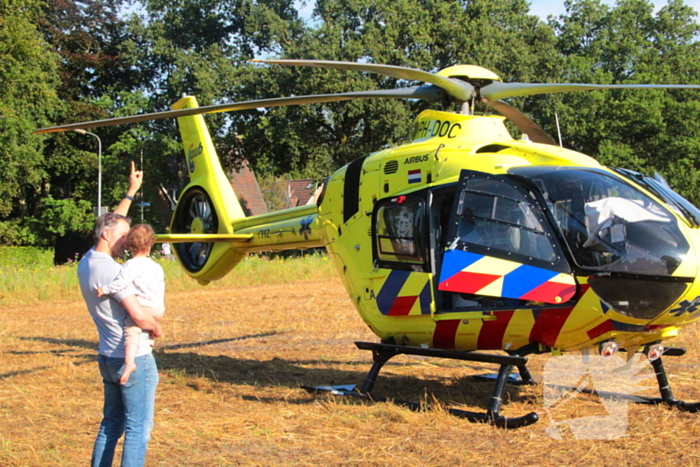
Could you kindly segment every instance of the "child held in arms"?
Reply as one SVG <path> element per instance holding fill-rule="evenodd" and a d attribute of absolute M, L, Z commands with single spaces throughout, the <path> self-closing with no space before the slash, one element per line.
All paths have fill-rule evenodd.
<path fill-rule="evenodd" d="M 124 263 L 118 276 L 109 284 L 96 290 L 98 297 L 114 294 L 133 284 L 137 292 L 137 298 L 141 305 L 145 308 L 158 320 L 162 318 L 165 310 L 164 303 L 164 272 L 160 265 L 151 260 L 148 256 L 155 242 L 155 234 L 152 228 L 146 224 L 138 224 L 130 229 L 126 238 L 126 245 L 131 254 L 131 258 Z M 126 384 L 130 375 L 136 368 L 135 360 L 142 331 L 131 318 L 127 316 L 124 329 L 125 365 L 120 381 L 122 385 Z M 150 346 L 154 344 L 153 339 Z"/>

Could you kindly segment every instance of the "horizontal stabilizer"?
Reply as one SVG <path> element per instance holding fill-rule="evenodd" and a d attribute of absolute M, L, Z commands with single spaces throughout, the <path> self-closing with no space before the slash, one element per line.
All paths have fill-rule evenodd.
<path fill-rule="evenodd" d="M 245 242 L 250 240 L 254 236 L 251 234 L 164 234 L 156 236 L 156 243 L 201 243 L 224 242 Z"/>

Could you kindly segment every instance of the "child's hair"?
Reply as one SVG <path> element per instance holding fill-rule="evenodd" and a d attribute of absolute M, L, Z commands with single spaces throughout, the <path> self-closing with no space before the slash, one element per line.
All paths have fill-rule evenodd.
<path fill-rule="evenodd" d="M 152 247 L 155 243 L 155 233 L 151 226 L 147 224 L 137 224 L 130 229 L 127 235 L 126 240 L 127 248 L 133 253 L 149 253 Z"/>

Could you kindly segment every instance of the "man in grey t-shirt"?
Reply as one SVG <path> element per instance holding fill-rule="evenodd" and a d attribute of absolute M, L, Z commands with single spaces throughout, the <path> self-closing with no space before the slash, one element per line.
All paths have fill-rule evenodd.
<path fill-rule="evenodd" d="M 128 288 L 113 296 L 97 297 L 96 288 L 109 284 L 118 274 L 121 266 L 113 259 L 124 255 L 125 237 L 129 230 L 130 219 L 126 215 L 133 199 L 142 181 L 142 172 L 136 171 L 132 162 L 129 190 L 115 211 L 101 216 L 96 222 L 94 231 L 95 247 L 88 252 L 80 262 L 78 273 L 82 295 L 99 333 L 98 360 L 104 386 L 104 398 L 103 417 L 93 450 L 92 467 L 111 466 L 118 439 L 125 433 L 122 457 L 122 466 L 142 466 L 145 460 L 146 450 L 153 424 L 155 393 L 158 381 L 158 373 L 148 340 L 148 333 L 143 333 L 136 359 L 137 368 L 124 386 L 119 383 L 124 362 L 123 328 L 127 312 L 139 327 L 150 332 L 156 337 L 163 335 L 159 324 L 138 302 L 133 287 Z"/>

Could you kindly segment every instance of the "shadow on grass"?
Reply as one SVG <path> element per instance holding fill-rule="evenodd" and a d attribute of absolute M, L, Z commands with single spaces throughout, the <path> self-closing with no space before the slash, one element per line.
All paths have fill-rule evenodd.
<path fill-rule="evenodd" d="M 48 369 L 50 369 L 50 367 L 46 366 L 41 366 L 43 367 L 32 368 L 34 369 L 20 370 L 11 372 L 3 374 L 0 374 L 0 380 L 12 377 L 21 375 L 34 373 L 40 371 Z"/>
<path fill-rule="evenodd" d="M 202 355 L 195 353 L 178 353 L 156 352 L 159 369 L 176 374 L 183 372 L 188 375 L 208 379 L 217 383 L 258 387 L 281 387 L 294 388 L 322 386 L 351 385 L 361 387 L 372 364 L 368 355 L 368 361 L 337 361 L 306 359 L 302 360 L 275 358 L 267 360 L 239 359 L 223 355 L 218 356 Z M 371 393 L 383 399 L 411 401 L 431 401 L 443 406 L 470 406 L 485 411 L 488 407 L 495 383 L 470 376 L 457 378 L 450 376 L 450 369 L 446 368 L 444 377 L 424 377 L 392 374 L 390 367 L 386 366 L 379 376 Z M 507 402 L 536 402 L 534 397 L 523 391 L 519 386 L 507 385 L 503 396 L 507 406 Z M 284 402 L 295 404 L 307 404 L 310 399 L 289 397 L 289 393 L 279 398 L 267 394 L 261 397 L 241 396 L 245 400 L 272 403 Z M 409 362 L 400 366 L 411 366 Z M 360 399 L 358 403 L 367 403 Z"/>
<path fill-rule="evenodd" d="M 202 377 L 218 383 L 259 387 L 281 387 L 298 388 L 302 386 L 355 385 L 361 387 L 372 364 L 370 355 L 365 361 L 339 361 L 324 359 L 284 359 L 276 357 L 268 360 L 240 359 L 223 355 L 215 356 L 199 354 L 195 352 L 170 352 L 176 350 L 196 348 L 210 345 L 272 336 L 280 332 L 269 332 L 251 335 L 189 343 L 171 344 L 157 348 L 154 353 L 160 371 L 186 377 Z M 407 362 L 389 362 L 379 376 L 372 393 L 390 399 L 420 401 L 433 400 L 446 406 L 463 405 L 487 409 L 493 389 L 493 382 L 484 381 L 471 376 L 456 378 L 450 376 L 452 368 L 444 368 L 445 374 L 439 377 L 432 376 L 424 377 L 391 374 L 391 366 L 411 367 L 411 359 L 407 358 Z M 97 350 L 97 342 L 78 339 L 62 339 L 47 337 L 18 337 L 22 340 L 34 341 L 83 349 Z M 532 397 L 522 393 L 520 387 L 508 385 L 504 397 L 505 402 L 532 402 Z M 67 355 L 84 359 L 76 364 L 95 362 L 95 355 L 74 355 L 72 349 L 55 350 L 16 353 L 47 353 Z M 285 401 L 292 403 L 308 403 L 307 399 L 291 400 L 287 397 L 277 397 L 253 398 L 266 403 Z M 34 370 L 22 370 L 29 373 Z"/>
<path fill-rule="evenodd" d="M 96 341 L 90 341 L 79 339 L 62 339 L 47 337 L 24 337 L 18 336 L 17 339 L 27 341 L 42 342 L 57 345 L 63 345 L 71 347 L 77 347 L 85 349 L 97 350 L 98 346 Z M 55 352 L 57 351 L 43 351 L 43 353 Z M 37 354 L 38 353 L 42 353 L 40 350 Z"/>
<path fill-rule="evenodd" d="M 282 332 L 273 331 L 269 332 L 224 339 L 220 339 L 205 341 L 190 343 L 173 344 L 158 346 L 157 351 L 168 350 L 175 350 L 200 347 L 209 345 L 213 345 L 237 341 L 241 341 L 251 339 L 267 337 L 279 334 L 285 334 Z"/>
<path fill-rule="evenodd" d="M 26 337 L 16 336 L 20 340 L 34 342 L 42 342 L 55 345 L 73 347 L 54 350 L 18 351 L 12 351 L 2 352 L 12 355 L 37 355 L 44 354 L 63 357 L 64 356 L 69 357 L 74 359 L 72 364 L 77 366 L 96 362 L 97 343 L 93 341 L 89 341 L 80 339 L 62 339 L 46 337 Z M 31 370 L 23 370 L 20 374 L 28 374 L 51 368 L 52 367 L 41 367 Z M 81 352 L 84 350 L 90 350 L 94 352 L 87 353 Z M 6 375 L 0 375 L 0 378 L 8 376 Z"/>

